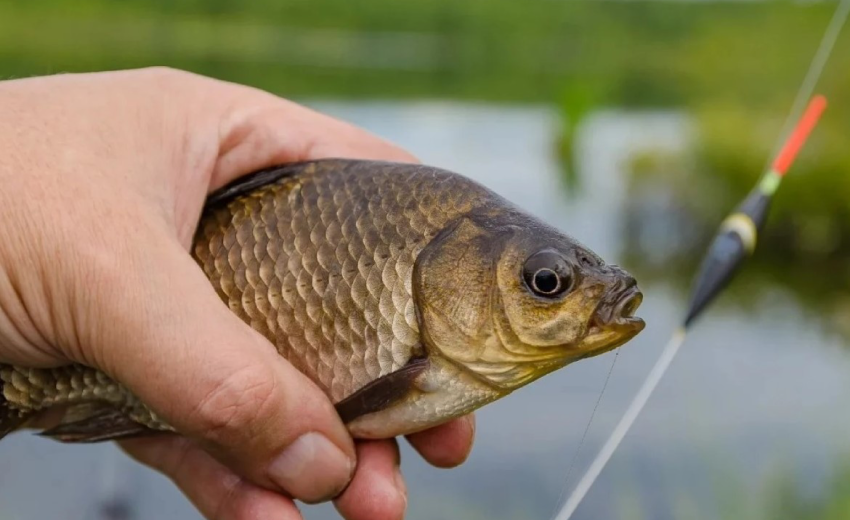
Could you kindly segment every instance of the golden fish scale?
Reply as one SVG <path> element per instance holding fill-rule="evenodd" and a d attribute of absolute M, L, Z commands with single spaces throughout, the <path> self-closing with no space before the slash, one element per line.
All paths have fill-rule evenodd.
<path fill-rule="evenodd" d="M 426 167 L 397 166 L 323 161 L 207 212 L 202 218 L 192 252 L 220 296 L 232 311 L 275 344 L 279 352 L 314 381 L 337 403 L 366 384 L 405 365 L 420 343 L 411 275 L 417 255 L 447 223 L 493 197 L 489 191 L 462 177 Z M 77 364 L 53 369 L 30 369 L 0 364 L 0 380 L 8 414 L 23 418 L 56 405 L 101 402 L 116 407 L 133 420 L 154 430 L 174 430 L 129 391 L 100 371 Z"/>
<path fill-rule="evenodd" d="M 234 313 L 273 342 L 280 353 L 321 387 L 337 403 L 367 383 L 405 366 L 419 344 L 419 331 L 412 289 L 412 274 L 416 256 L 447 223 L 482 202 L 488 193 L 472 182 L 426 167 L 398 169 L 390 165 L 367 169 L 327 162 L 310 165 L 297 175 L 285 178 L 212 210 L 201 222 L 193 253 L 218 292 Z"/>
<path fill-rule="evenodd" d="M 141 403 L 130 392 L 100 371 L 79 365 L 72 365 L 50 369 L 36 369 L 24 368 L 7 365 L 0 365 L 0 380 L 2 384 L 3 396 L 10 406 L 9 411 L 21 418 L 26 417 L 29 412 L 42 410 L 59 405 L 96 401 L 108 403 L 121 410 L 132 419 L 154 429 L 171 429 Z"/>

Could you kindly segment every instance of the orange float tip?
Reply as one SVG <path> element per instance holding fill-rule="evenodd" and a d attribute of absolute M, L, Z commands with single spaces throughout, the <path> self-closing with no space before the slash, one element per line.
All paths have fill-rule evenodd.
<path fill-rule="evenodd" d="M 804 144 L 820 118 L 827 105 L 827 101 L 825 97 L 821 95 L 816 95 L 810 102 L 800 120 L 773 163 L 772 169 L 781 175 L 784 175 L 793 163 L 798 153 Z"/>

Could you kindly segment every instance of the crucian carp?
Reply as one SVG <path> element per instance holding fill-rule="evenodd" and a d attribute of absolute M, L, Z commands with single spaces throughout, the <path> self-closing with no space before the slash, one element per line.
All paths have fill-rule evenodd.
<path fill-rule="evenodd" d="M 618 348 L 645 328 L 643 320 L 633 315 L 643 299 L 634 277 L 566 235 L 526 213 L 499 195 L 461 175 L 429 166 L 361 160 L 327 159 L 269 168 L 244 177 L 208 196 L 190 252 L 229 309 L 273 343 L 280 354 L 326 392 L 354 438 L 386 438 L 423 430 L 475 410 L 573 362 Z M 0 438 L 50 410 L 57 419 L 40 433 L 63 442 L 97 442 L 174 430 L 126 388 L 103 373 L 81 364 L 42 370 L 0 364 Z"/>

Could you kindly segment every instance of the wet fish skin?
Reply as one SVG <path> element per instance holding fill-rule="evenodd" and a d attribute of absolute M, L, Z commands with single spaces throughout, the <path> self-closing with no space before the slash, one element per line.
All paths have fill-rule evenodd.
<path fill-rule="evenodd" d="M 210 196 L 190 251 L 223 301 L 240 318 L 271 341 L 281 355 L 309 377 L 336 403 L 354 437 L 383 438 L 421 430 L 471 411 L 573 361 L 618 347 L 643 329 L 643 321 L 632 316 L 642 297 L 631 276 L 601 259 L 578 242 L 530 216 L 482 186 L 458 174 L 420 165 L 338 159 L 329 159 L 274 168 L 246 177 Z M 28 369 L 0 365 L 0 437 L 43 411 L 65 406 L 65 419 L 44 434 L 72 443 L 168 431 L 172 428 L 123 387 L 96 370 L 78 365 L 49 370 Z M 532 259 L 563 274 L 557 279 L 571 286 L 556 298 L 534 294 L 524 269 Z"/>

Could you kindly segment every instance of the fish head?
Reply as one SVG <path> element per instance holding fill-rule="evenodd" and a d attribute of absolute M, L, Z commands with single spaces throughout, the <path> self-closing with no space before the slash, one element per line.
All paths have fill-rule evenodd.
<path fill-rule="evenodd" d="M 402 379 L 411 374 L 411 389 L 379 411 L 360 416 L 348 424 L 350 432 L 358 438 L 384 438 L 416 432 L 464 415 L 572 362 L 615 349 L 630 340 L 644 328 L 644 321 L 634 315 L 643 298 L 634 278 L 620 267 L 606 264 L 600 257 L 572 238 L 520 212 L 504 211 L 503 205 L 493 211 L 463 216 L 436 235 L 417 256 L 413 269 L 412 288 L 424 355 L 412 366 L 420 369 L 400 374 Z"/>
<path fill-rule="evenodd" d="M 518 233 L 508 240 L 497 267 L 496 280 L 499 298 L 492 311 L 495 334 L 506 358 L 515 361 L 525 360 L 542 368 L 550 363 L 556 367 L 581 359 L 601 354 L 621 346 L 643 330 L 646 322 L 635 314 L 644 297 L 633 275 L 616 265 L 608 264 L 591 250 L 569 237 L 547 228 L 533 233 Z"/>
<path fill-rule="evenodd" d="M 645 322 L 634 314 L 644 298 L 634 277 L 618 266 L 609 264 L 575 239 L 523 214 L 509 213 L 505 215 L 466 218 L 439 242 L 418 267 L 418 285 L 421 325 L 426 346 L 479 377 L 502 393 L 507 393 L 567 364 L 612 350 L 629 341 L 645 327 Z"/>

